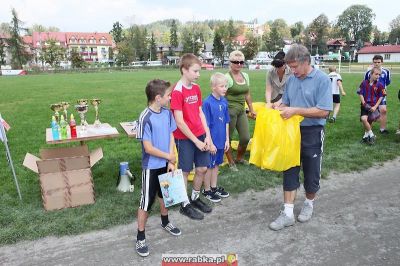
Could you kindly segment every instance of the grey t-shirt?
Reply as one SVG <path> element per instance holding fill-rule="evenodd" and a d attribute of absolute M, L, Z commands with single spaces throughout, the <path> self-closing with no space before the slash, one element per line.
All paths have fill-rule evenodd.
<path fill-rule="evenodd" d="M 292 75 L 287 80 L 282 102 L 286 105 L 292 107 L 297 107 L 308 108 L 315 107 L 323 110 L 332 111 L 333 106 L 332 99 L 331 83 L 327 74 L 317 69 L 313 69 L 304 79 L 300 79 Z M 301 122 L 301 126 L 308 126 L 325 125 L 327 119 L 321 118 L 306 118 Z"/>

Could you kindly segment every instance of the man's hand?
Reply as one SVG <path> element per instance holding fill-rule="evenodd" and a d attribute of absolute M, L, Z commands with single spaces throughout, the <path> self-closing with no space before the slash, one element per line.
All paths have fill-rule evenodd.
<path fill-rule="evenodd" d="M 286 107 L 286 106 L 284 107 L 279 107 L 277 108 L 280 112 L 281 117 L 284 119 L 288 119 L 294 115 L 296 114 L 295 111 L 295 109 L 291 107 Z"/>

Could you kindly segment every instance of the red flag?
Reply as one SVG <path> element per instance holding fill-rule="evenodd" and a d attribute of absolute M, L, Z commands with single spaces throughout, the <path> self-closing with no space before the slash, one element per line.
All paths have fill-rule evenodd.
<path fill-rule="evenodd" d="M 4 127 L 7 132 L 10 128 L 11 128 L 9 124 L 3 119 L 0 120 Z"/>

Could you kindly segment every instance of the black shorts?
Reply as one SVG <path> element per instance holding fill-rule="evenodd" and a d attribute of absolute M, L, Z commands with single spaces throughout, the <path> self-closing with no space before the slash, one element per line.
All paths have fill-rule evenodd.
<path fill-rule="evenodd" d="M 167 172 L 167 167 L 162 167 L 164 168 L 154 169 L 143 169 L 142 172 L 142 182 L 141 197 L 140 201 L 139 208 L 145 211 L 150 211 L 155 199 L 156 195 L 157 194 L 159 198 L 162 198 L 162 194 L 159 182 L 158 176 L 163 174 Z"/>
<path fill-rule="evenodd" d="M 340 103 L 340 94 L 333 94 L 333 103 Z"/>
<path fill-rule="evenodd" d="M 197 167 L 207 167 L 210 163 L 210 157 L 208 151 L 203 151 L 199 150 L 195 144 L 191 140 L 187 139 L 182 140 L 180 139 L 175 139 L 176 146 L 178 154 L 178 169 L 182 169 L 183 172 L 190 172 L 193 168 L 193 163 L 197 169 Z M 197 137 L 199 140 L 203 142 L 205 138 L 205 134 Z"/>
<path fill-rule="evenodd" d="M 306 126 L 304 127 L 300 127 L 301 135 L 301 151 L 300 158 L 304 176 L 304 187 L 306 192 L 311 193 L 316 193 L 320 187 L 319 183 L 320 179 L 323 148 L 324 136 L 324 130 L 323 126 Z M 300 166 L 296 166 L 284 171 L 283 186 L 284 191 L 292 191 L 298 189 L 300 186 L 299 176 L 300 170 Z"/>
<path fill-rule="evenodd" d="M 364 116 L 368 116 L 370 112 L 369 113 L 369 109 L 368 111 L 362 104 L 360 107 L 360 117 Z"/>

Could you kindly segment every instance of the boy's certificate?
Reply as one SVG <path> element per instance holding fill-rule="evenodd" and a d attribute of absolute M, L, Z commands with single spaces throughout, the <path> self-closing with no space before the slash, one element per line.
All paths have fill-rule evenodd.
<path fill-rule="evenodd" d="M 169 207 L 188 200 L 188 198 L 183 177 L 182 170 L 178 168 L 177 170 L 163 174 L 158 176 L 165 206 L 165 207 Z"/>

